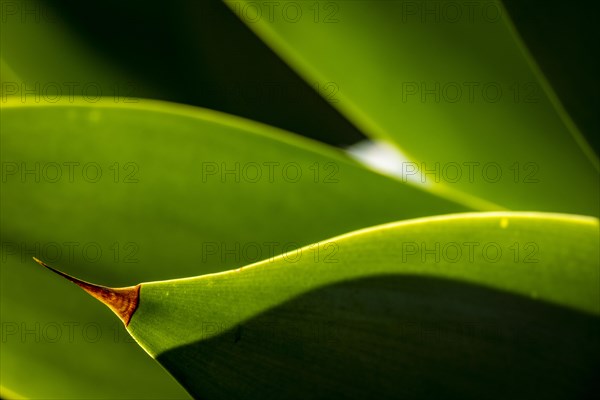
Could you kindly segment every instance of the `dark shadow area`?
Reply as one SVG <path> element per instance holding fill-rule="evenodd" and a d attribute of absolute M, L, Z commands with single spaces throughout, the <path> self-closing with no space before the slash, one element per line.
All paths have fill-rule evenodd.
<path fill-rule="evenodd" d="M 586 1 L 565 2 L 558 0 L 535 0 L 531 1 L 513 0 L 503 0 L 505 5 L 526 45 L 536 60 L 568 112 L 596 152 L 600 153 L 600 87 L 598 76 L 600 64 L 596 49 L 600 38 L 597 19 L 600 9 L 598 2 Z"/>
<path fill-rule="evenodd" d="M 272 125 L 336 146 L 346 146 L 366 138 L 332 106 L 329 101 L 338 101 L 335 82 L 305 82 L 265 44 L 220 0 L 185 1 L 165 2 L 161 1 L 75 0 L 45 0 L 55 11 L 62 21 L 66 21 L 78 35 L 104 56 L 137 78 L 136 86 L 148 84 L 162 93 L 160 99 L 214 109 Z M 130 97 L 136 97 L 133 88 Z"/>
<path fill-rule="evenodd" d="M 45 0 L 75 31 L 96 49 L 139 78 L 138 85 L 148 84 L 160 90 L 160 99 L 210 108 L 238 115 L 292 131 L 332 145 L 345 146 L 361 140 L 365 137 L 310 86 L 316 85 L 335 101 L 335 82 L 314 82 L 307 84 L 272 51 L 219 0 L 160 2 L 143 1 L 91 0 L 83 2 L 75 0 Z M 578 2 L 568 5 L 558 0 L 530 1 L 504 0 L 505 4 L 520 34 L 569 113 L 597 153 L 600 152 L 600 118 L 598 114 L 600 86 L 596 73 L 600 68 L 594 49 L 598 41 L 598 25 L 594 22 L 598 6 L 593 2 Z"/>
<path fill-rule="evenodd" d="M 332 145 L 343 146 L 362 140 L 364 136 L 312 88 L 301 79 L 219 0 L 162 2 L 137 0 L 122 2 L 115 0 L 43 0 L 82 37 L 95 48 L 140 79 L 139 84 L 156 85 L 163 95 L 161 99 L 215 109 L 274 125 Z M 600 150 L 599 81 L 597 75 L 600 66 L 594 50 L 598 43 L 597 2 L 581 1 L 568 4 L 558 0 L 531 1 L 505 0 L 505 4 L 520 34 L 569 113 L 598 154 Z M 319 82 L 321 88 L 329 83 Z"/>
<path fill-rule="evenodd" d="M 196 397 L 211 399 L 476 399 L 590 399 L 598 390 L 597 375 L 600 362 L 600 318 L 524 297 L 454 281 L 417 277 L 384 276 L 331 285 L 302 295 L 229 330 L 219 329 L 218 321 L 202 322 L 203 332 L 219 332 L 217 336 L 163 353 L 157 359 Z"/>

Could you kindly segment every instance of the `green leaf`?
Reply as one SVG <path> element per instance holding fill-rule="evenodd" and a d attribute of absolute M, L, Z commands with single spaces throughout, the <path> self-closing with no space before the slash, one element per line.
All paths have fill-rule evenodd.
<path fill-rule="evenodd" d="M 327 82 L 329 86 L 317 88 L 325 98 L 335 90 L 336 107 L 367 135 L 395 143 L 422 172 L 415 175 L 432 184 L 438 183 L 514 210 L 558 211 L 598 216 L 600 200 L 598 184 L 598 159 L 564 110 L 555 94 L 518 37 L 503 6 L 497 1 L 444 4 L 424 1 L 337 1 L 316 3 L 284 1 L 273 4 L 225 0 L 232 10 L 308 82 Z"/>
<path fill-rule="evenodd" d="M 30 267 L 30 256 L 40 257 L 86 279 L 102 279 L 113 286 L 198 275 L 246 265 L 316 241 L 362 227 L 401 219 L 463 210 L 467 208 L 367 170 L 338 151 L 272 128 L 212 111 L 148 101 L 128 105 L 116 104 L 109 99 L 90 104 L 79 98 L 72 103 L 28 105 L 10 101 L 1 111 L 2 206 L 1 213 L 2 260 L 1 275 L 3 340 L 2 347 L 2 384 L 28 397 L 89 398 L 178 398 L 186 395 L 170 377 L 129 340 L 125 330 L 104 310 L 98 310 L 92 299 L 82 300 L 76 291 L 64 292 L 59 282 L 48 282 L 40 270 Z M 275 163 L 272 178 L 264 163 Z M 257 181 L 254 166 L 262 168 L 262 176 Z M 206 166 L 220 170 L 210 175 Z M 239 169 L 238 176 L 225 171 Z"/>
<path fill-rule="evenodd" d="M 118 102 L 138 102 L 140 97 L 155 97 L 157 92 L 145 82 L 126 72 L 91 47 L 86 45 L 71 32 L 71 27 L 64 20 L 64 16 L 57 13 L 49 3 L 35 0 L 1 0 L 2 18 L 0 41 L 2 49 L 0 60 L 2 67 L 0 95 L 3 104 L 10 98 L 32 102 L 54 103 L 60 100 L 74 102 L 75 97 L 83 96 L 95 103 L 102 96 L 111 97 Z"/>
<path fill-rule="evenodd" d="M 590 389 L 600 350 L 598 222 L 596 218 L 540 213 L 475 213 L 419 219 L 374 227 L 343 235 L 244 268 L 192 278 L 141 284 L 137 306 L 127 328 L 136 341 L 165 367 L 196 398 L 306 398 L 318 396 L 337 398 L 363 398 L 369 394 L 378 398 L 436 398 L 443 394 L 463 398 L 504 398 L 516 396 L 575 397 Z"/>

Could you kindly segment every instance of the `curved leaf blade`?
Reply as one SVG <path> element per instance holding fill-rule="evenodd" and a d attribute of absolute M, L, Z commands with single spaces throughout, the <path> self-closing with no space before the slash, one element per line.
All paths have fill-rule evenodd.
<path fill-rule="evenodd" d="M 446 4 L 421 1 L 338 1 L 322 3 L 283 1 L 272 7 L 249 1 L 225 1 L 235 13 L 307 81 L 329 82 L 333 87 L 318 91 L 326 97 L 333 89 L 340 101 L 333 105 L 367 135 L 395 143 L 410 160 L 406 171 L 419 168 L 418 178 L 435 186 L 439 184 L 495 203 L 512 210 L 534 210 L 599 215 L 598 159 L 570 119 L 517 36 L 501 3 L 497 1 Z"/>
<path fill-rule="evenodd" d="M 436 217 L 391 224 L 358 231 L 320 243 L 320 249 L 336 246 L 336 263 L 322 254 L 315 258 L 315 246 L 236 270 L 193 278 L 141 284 L 139 303 L 127 330 L 149 354 L 157 359 L 196 397 L 225 398 L 260 398 L 274 394 L 299 398 L 323 394 L 356 398 L 370 392 L 384 398 L 412 395 L 421 398 L 447 392 L 459 397 L 479 398 L 484 394 L 497 398 L 530 392 L 532 387 L 554 396 L 588 389 L 600 349 L 597 339 L 600 333 L 598 222 L 595 218 L 537 213 L 484 213 Z M 495 329 L 511 331 L 507 334 L 477 337 L 472 364 L 463 362 L 465 348 L 445 348 L 438 343 L 403 343 L 399 338 L 407 322 L 430 324 L 488 324 Z M 529 375 L 539 386 L 520 379 L 504 381 L 505 369 L 514 364 L 520 366 L 507 374 L 512 377 L 533 368 Z M 447 335 L 451 340 L 466 341 L 471 334 L 460 329 Z M 448 369 L 436 369 L 438 361 Z M 549 362 L 555 358 L 566 362 Z M 419 338 L 408 336 L 409 342 Z"/>
<path fill-rule="evenodd" d="M 77 291 L 63 292 L 57 282 L 44 282 L 38 270 L 29 267 L 31 255 L 62 265 L 69 272 L 93 280 L 104 276 L 111 285 L 127 285 L 135 282 L 190 276 L 238 267 L 326 237 L 376 223 L 434 213 L 465 209 L 461 206 L 368 171 L 331 148 L 259 124 L 207 110 L 147 101 L 126 105 L 113 103 L 110 98 L 91 105 L 82 99 L 49 104 L 8 103 L 1 110 L 2 203 L 0 232 L 2 239 L 1 291 L 2 322 L 8 333 L 2 345 L 2 384 L 29 397 L 90 398 L 180 398 L 186 395 L 165 372 L 148 360 L 106 310 L 98 310 L 93 301 L 80 301 Z M 299 167 L 304 176 L 296 180 L 292 164 L 288 176 L 281 175 L 283 166 L 292 163 Z M 272 181 L 265 163 L 280 163 Z M 262 178 L 255 182 L 255 168 L 262 167 Z M 217 168 L 218 173 L 208 174 L 203 165 Z M 220 175 L 237 167 L 240 174 Z M 37 295 L 24 297 L 23 287 Z M 132 368 L 140 372 L 133 377 L 128 373 Z M 46 378 L 32 382 L 31 375 Z M 57 369 L 56 359 L 64 360 Z M 188 262 L 192 253 L 196 262 Z"/>

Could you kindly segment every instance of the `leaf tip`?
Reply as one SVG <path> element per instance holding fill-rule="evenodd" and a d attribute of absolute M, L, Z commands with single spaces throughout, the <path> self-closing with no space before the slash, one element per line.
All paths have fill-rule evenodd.
<path fill-rule="evenodd" d="M 34 261 L 77 285 L 93 297 L 100 301 L 111 309 L 123 322 L 127 326 L 138 306 L 139 300 L 140 285 L 120 288 L 112 288 L 91 283 L 81 280 L 56 269 L 48 265 L 35 257 L 33 257 Z"/>
<path fill-rule="evenodd" d="M 42 261 L 35 257 L 32 257 L 35 262 L 47 268 L 51 268 L 49 266 Z"/>

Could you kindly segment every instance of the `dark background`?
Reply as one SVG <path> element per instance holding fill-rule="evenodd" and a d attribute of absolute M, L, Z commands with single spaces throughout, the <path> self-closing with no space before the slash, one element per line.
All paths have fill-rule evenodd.
<path fill-rule="evenodd" d="M 91 45 L 142 81 L 155 85 L 165 100 L 210 108 L 238 115 L 282 128 L 337 146 L 347 146 L 365 137 L 283 62 L 219 0 L 160 1 L 82 0 L 44 0 L 47 4 Z M 600 70 L 595 52 L 598 40 L 597 7 L 594 2 L 546 0 L 504 0 L 505 4 L 522 37 L 569 113 L 598 154 L 600 146 L 598 134 L 600 127 L 598 94 L 600 90 L 596 73 Z M 274 82 L 278 82 L 278 89 L 265 94 L 263 89 Z"/>

